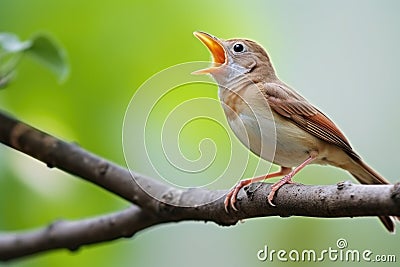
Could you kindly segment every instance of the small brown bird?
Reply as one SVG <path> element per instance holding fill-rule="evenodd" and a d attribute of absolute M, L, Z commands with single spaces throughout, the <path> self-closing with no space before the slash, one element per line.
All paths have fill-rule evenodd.
<path fill-rule="evenodd" d="M 255 42 L 247 39 L 238 39 L 222 40 L 204 32 L 194 32 L 195 36 L 203 42 L 211 52 L 214 64 L 209 68 L 197 71 L 196 74 L 211 74 L 219 86 L 219 97 L 229 124 L 233 131 L 243 144 L 260 157 L 268 161 L 280 166 L 280 171 L 253 178 L 240 181 L 227 195 L 225 201 L 225 208 L 228 212 L 229 205 L 236 211 L 235 203 L 239 190 L 248 184 L 274 177 L 283 176 L 279 181 L 273 184 L 268 199 L 269 204 L 275 206 L 272 202 L 275 193 L 283 184 L 292 183 L 293 176 L 309 164 L 331 165 L 349 171 L 361 184 L 389 184 L 389 182 L 365 163 L 361 158 L 352 148 L 349 142 L 339 128 L 324 114 L 293 89 L 279 79 L 276 75 L 267 52 Z M 395 221 L 399 217 L 385 216 L 378 217 L 390 232 L 395 232 Z"/>

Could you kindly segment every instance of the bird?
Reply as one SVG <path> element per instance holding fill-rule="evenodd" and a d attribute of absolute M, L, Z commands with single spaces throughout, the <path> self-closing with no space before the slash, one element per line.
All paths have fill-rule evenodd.
<path fill-rule="evenodd" d="M 227 194 L 224 201 L 225 210 L 229 213 L 229 207 L 237 211 L 236 204 L 238 192 L 244 187 L 252 183 L 275 177 L 283 177 L 272 185 L 267 200 L 271 206 L 276 206 L 273 202 L 274 195 L 281 186 L 289 183 L 293 183 L 292 178 L 306 166 L 310 164 L 329 165 L 346 170 L 357 180 L 363 184 L 390 184 L 390 182 L 363 161 L 361 157 L 355 152 L 350 143 L 338 126 L 321 111 L 291 87 L 279 79 L 271 62 L 269 55 L 263 47 L 253 40 L 236 38 L 224 40 L 202 31 L 197 31 L 193 34 L 210 50 L 213 62 L 210 67 L 195 71 L 194 74 L 206 74 L 211 75 L 218 85 L 218 95 L 230 128 L 242 143 L 260 158 L 280 166 L 280 170 L 272 173 L 239 181 Z M 400 218 L 393 216 L 378 216 L 389 232 L 395 232 L 395 223 Z"/>

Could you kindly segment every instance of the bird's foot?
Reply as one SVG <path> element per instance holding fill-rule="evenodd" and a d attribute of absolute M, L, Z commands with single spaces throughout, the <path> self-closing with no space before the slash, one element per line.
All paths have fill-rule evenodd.
<path fill-rule="evenodd" d="M 229 207 L 230 205 L 232 209 L 236 211 L 238 211 L 238 210 L 235 205 L 235 204 L 237 200 L 237 195 L 240 190 L 241 189 L 246 186 L 253 182 L 253 179 L 244 179 L 246 180 L 242 180 L 236 184 L 236 186 L 231 189 L 226 196 L 224 202 L 225 210 L 228 214 L 229 212 Z"/>
<path fill-rule="evenodd" d="M 289 173 L 271 186 L 271 191 L 268 196 L 267 198 L 268 202 L 271 206 L 276 206 L 276 205 L 272 203 L 272 201 L 276 192 L 279 188 L 285 184 L 299 184 L 291 180 L 293 176 L 291 173 Z"/>

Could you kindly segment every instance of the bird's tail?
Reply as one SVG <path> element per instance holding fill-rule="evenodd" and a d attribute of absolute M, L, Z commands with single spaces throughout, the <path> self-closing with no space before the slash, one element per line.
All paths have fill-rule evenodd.
<path fill-rule="evenodd" d="M 346 168 L 360 183 L 365 184 L 389 184 L 391 183 L 360 159 L 352 159 L 352 165 L 350 168 Z M 395 221 L 400 219 L 400 217 L 390 216 L 379 216 L 379 218 L 382 222 L 388 231 L 393 233 L 395 230 Z"/>

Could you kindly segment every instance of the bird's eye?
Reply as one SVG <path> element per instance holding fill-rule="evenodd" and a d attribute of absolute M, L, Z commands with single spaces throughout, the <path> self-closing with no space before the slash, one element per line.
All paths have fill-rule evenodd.
<path fill-rule="evenodd" d="M 234 52 L 239 53 L 244 52 L 245 50 L 244 45 L 240 43 L 236 43 L 235 45 L 234 43 L 233 50 Z"/>

